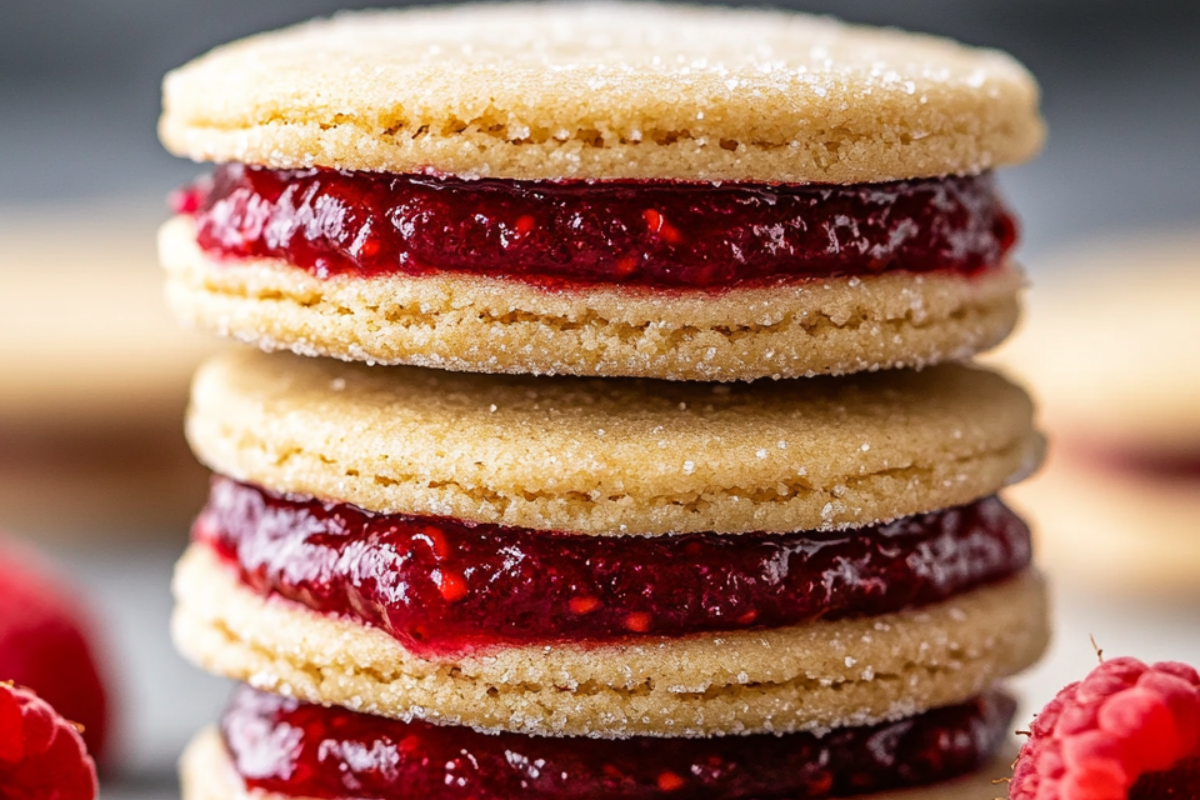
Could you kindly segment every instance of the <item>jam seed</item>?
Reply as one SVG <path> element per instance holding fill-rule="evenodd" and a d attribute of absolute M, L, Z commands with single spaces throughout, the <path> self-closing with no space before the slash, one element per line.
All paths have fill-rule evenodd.
<path fill-rule="evenodd" d="M 469 590 L 465 578 L 457 573 L 449 570 L 436 570 L 431 574 L 443 598 L 450 602 L 455 602 L 465 597 Z"/>
<path fill-rule="evenodd" d="M 632 632 L 641 633 L 647 632 L 650 628 L 652 620 L 651 614 L 644 612 L 633 612 L 628 615 L 625 620 L 625 627 Z"/>
<path fill-rule="evenodd" d="M 665 770 L 658 775 L 657 782 L 659 789 L 665 792 L 674 792 L 684 787 L 685 781 L 681 776 L 669 770 Z"/>
<path fill-rule="evenodd" d="M 758 611 L 753 609 L 752 609 L 739 616 L 736 620 L 737 623 L 741 625 L 749 625 L 754 622 L 758 615 Z"/>
<path fill-rule="evenodd" d="M 532 232 L 535 227 L 535 219 L 530 215 L 523 215 L 517 219 L 515 226 L 515 231 L 520 236 L 524 236 Z"/>

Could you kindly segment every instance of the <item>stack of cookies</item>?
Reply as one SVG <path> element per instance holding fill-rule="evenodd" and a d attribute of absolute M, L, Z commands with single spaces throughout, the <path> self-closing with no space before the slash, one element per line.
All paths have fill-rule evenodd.
<path fill-rule="evenodd" d="M 923 788 L 921 797 L 993 797 L 996 787 L 973 774 L 1005 743 L 1014 705 L 996 684 L 1036 660 L 1046 643 L 1045 596 L 1030 563 L 1029 529 L 993 495 L 1037 465 L 1041 449 L 1027 395 L 994 373 L 956 363 L 1002 340 L 1015 322 L 1020 274 L 1007 258 L 1016 236 L 988 170 L 1032 156 L 1042 137 L 1035 84 L 1011 58 L 939 40 L 772 12 L 612 4 L 482 6 L 341 16 L 223 47 L 167 76 L 161 134 L 171 151 L 221 166 L 177 197 L 179 215 L 161 232 L 170 303 L 183 320 L 260 346 L 212 359 L 195 378 L 187 435 L 198 457 L 217 474 L 176 577 L 178 647 L 207 670 L 243 681 L 219 727 L 197 738 L 183 761 L 185 798 L 339 798 L 825 798 Z"/>

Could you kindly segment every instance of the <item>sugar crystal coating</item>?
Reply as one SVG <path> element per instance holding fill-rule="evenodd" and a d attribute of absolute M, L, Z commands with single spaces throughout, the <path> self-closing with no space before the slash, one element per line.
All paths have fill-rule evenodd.
<path fill-rule="evenodd" d="M 844 25 L 828 19 L 780 12 L 593 2 L 565 5 L 496 5 L 343 15 L 224 46 L 167 76 L 160 133 L 169 150 L 199 160 L 236 161 L 280 168 L 326 167 L 397 172 L 429 171 L 466 177 L 727 180 L 854 183 L 973 173 L 1026 159 L 1039 148 L 1043 134 L 1036 83 L 1018 63 L 1000 52 L 964 47 L 944 39 Z"/>
<path fill-rule="evenodd" d="M 941 271 L 923 273 L 889 272 L 868 278 L 831 278 L 798 284 L 730 288 L 723 291 L 656 292 L 617 285 L 599 285 L 563 292 L 504 278 L 448 272 L 426 275 L 316 276 L 281 259 L 232 259 L 208 255 L 196 242 L 196 223 L 190 216 L 178 216 L 162 226 L 159 251 L 168 273 L 167 298 L 183 323 L 271 350 L 383 364 L 407 364 L 468 372 L 620 376 L 715 381 L 791 378 L 929 365 L 965 359 L 1002 341 L 1016 324 L 1023 275 L 1011 261 L 976 274 Z"/>
<path fill-rule="evenodd" d="M 347 502 L 372 511 L 447 516 L 476 522 L 607 536 L 696 532 L 785 532 L 852 527 L 971 502 L 994 492 L 1040 459 L 1040 439 L 1032 430 L 1032 404 L 1023 391 L 993 373 L 956 365 L 849 377 L 730 385 L 722 394 L 703 384 L 473 375 L 407 368 L 382 370 L 324 359 L 303 359 L 241 351 L 219 356 L 200 369 L 193 390 L 188 437 L 200 458 L 217 472 L 275 490 Z"/>

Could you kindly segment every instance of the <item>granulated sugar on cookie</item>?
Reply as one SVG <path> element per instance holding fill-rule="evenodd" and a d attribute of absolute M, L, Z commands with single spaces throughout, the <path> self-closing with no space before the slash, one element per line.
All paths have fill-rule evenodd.
<path fill-rule="evenodd" d="M 1030 158 L 1043 138 L 1036 83 L 1011 57 L 930 37 L 842 25 L 831 20 L 776 12 L 642 5 L 514 5 L 345 15 L 221 47 L 166 77 L 160 133 L 173 153 L 220 164 L 213 175 L 178 195 L 178 217 L 164 226 L 160 242 L 171 304 L 182 321 L 263 347 L 377 363 L 422 365 L 462 371 L 645 377 L 726 381 L 842 373 L 964 359 L 1001 341 L 1016 321 L 1021 276 L 1010 255 L 1017 233 L 989 171 Z"/>

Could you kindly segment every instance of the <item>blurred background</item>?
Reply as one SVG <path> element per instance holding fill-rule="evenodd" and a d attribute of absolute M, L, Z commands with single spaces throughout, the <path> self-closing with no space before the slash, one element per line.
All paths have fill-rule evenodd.
<path fill-rule="evenodd" d="M 0 9 L 0 531 L 41 551 L 83 600 L 97 621 L 118 704 L 116 761 L 104 793 L 108 797 L 175 797 L 173 763 L 188 736 L 216 717 L 228 689 L 174 657 L 167 639 L 170 569 L 204 493 L 205 475 L 188 457 L 179 431 L 188 375 L 198 359 L 218 345 L 174 328 L 160 302 L 153 238 L 169 191 L 202 170 L 166 155 L 155 138 L 159 80 L 165 71 L 225 40 L 359 4 L 311 0 L 7 0 Z M 1200 4 L 1186 0 L 846 0 L 788 3 L 788 7 L 937 33 L 1010 51 L 1027 64 L 1042 82 L 1051 139 L 1036 163 L 1003 172 L 1001 183 L 1025 222 L 1021 257 L 1046 300 L 1033 299 L 1029 328 L 1050 327 L 999 356 L 1001 363 L 1046 385 L 1046 420 L 1064 441 L 1052 469 L 1080 499 L 1064 507 L 1057 489 L 1017 498 L 1054 523 L 1043 528 L 1048 569 L 1058 578 L 1058 641 L 1045 664 L 1018 684 L 1032 708 L 1094 664 L 1089 633 L 1110 653 L 1200 661 L 1200 456 L 1200 362 L 1191 347 L 1200 332 L 1200 200 Z M 1117 384 L 1150 393 L 1178 436 L 1103 436 L 1140 407 L 1137 392 L 1117 413 L 1095 415 L 1097 431 L 1075 424 Z M 1127 490 L 1129 517 L 1113 511 L 1098 522 L 1116 529 L 1095 540 L 1082 512 L 1091 500 Z M 1160 537 L 1146 549 L 1175 564 L 1169 580 L 1159 581 L 1153 563 L 1129 581 L 1120 564 L 1140 551 L 1139 538 Z M 1094 484 L 1064 464 L 1070 455 L 1100 453 L 1112 483 Z M 1095 347 L 1093 330 L 1121 335 L 1124 362 Z M 1095 274 L 1100 293 L 1084 304 L 1076 290 Z M 1172 485 L 1170 502 L 1133 488 Z M 1173 439 L 1170 457 L 1136 443 Z M 1160 365 L 1153 377 L 1136 372 L 1149 359 Z M 1158 334 L 1153 324 L 1169 317 L 1178 325 Z M 1053 320 L 1070 318 L 1070 331 L 1051 330 Z M 1139 285 L 1136 304 L 1124 291 Z"/>

